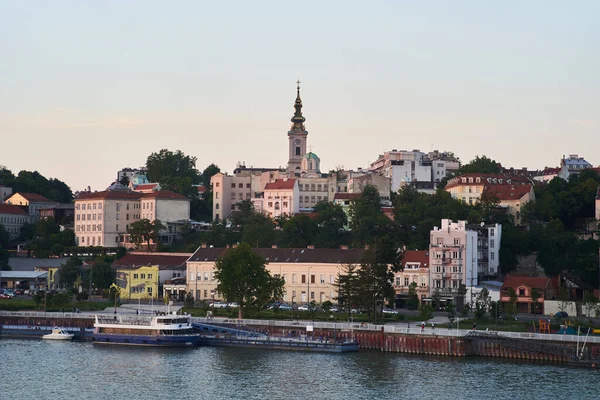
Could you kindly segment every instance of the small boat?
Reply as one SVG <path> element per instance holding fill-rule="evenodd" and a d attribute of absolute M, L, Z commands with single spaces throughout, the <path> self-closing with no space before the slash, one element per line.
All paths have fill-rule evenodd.
<path fill-rule="evenodd" d="M 200 339 L 200 334 L 193 331 L 190 315 L 167 315 L 147 317 L 137 316 L 104 316 L 96 315 L 94 326 L 95 330 L 92 338 L 94 344 L 172 347 L 183 347 L 198 346 Z"/>
<path fill-rule="evenodd" d="M 69 333 L 67 330 L 54 327 L 51 333 L 42 336 L 42 339 L 55 340 L 69 340 L 73 339 L 74 335 L 74 334 Z"/>

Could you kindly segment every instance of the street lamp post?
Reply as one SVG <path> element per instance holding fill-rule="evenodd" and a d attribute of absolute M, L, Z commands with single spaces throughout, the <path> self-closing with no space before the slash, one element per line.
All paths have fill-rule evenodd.
<path fill-rule="evenodd" d="M 210 293 L 211 295 L 211 300 L 212 298 L 211 307 L 212 310 L 211 313 L 214 318 L 214 301 L 215 291 L 213 290 L 212 289 Z"/>

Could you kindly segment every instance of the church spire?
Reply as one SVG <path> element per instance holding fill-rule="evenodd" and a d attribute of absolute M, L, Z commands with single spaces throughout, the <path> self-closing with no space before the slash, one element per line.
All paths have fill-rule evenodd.
<path fill-rule="evenodd" d="M 291 120 L 292 124 L 291 131 L 300 131 L 302 132 L 306 130 L 304 125 L 305 119 L 302 114 L 302 102 L 300 96 L 300 86 L 299 86 L 301 82 L 298 79 L 297 84 L 297 97 L 295 101 L 295 106 L 294 104 L 295 111 L 294 115 Z"/>

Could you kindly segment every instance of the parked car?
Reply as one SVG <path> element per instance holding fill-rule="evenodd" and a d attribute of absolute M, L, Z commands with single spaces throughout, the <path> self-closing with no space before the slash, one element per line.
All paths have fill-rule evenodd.
<path fill-rule="evenodd" d="M 227 305 L 227 307 L 232 308 L 238 308 L 239 306 L 240 305 L 236 302 L 229 302 Z"/>
<path fill-rule="evenodd" d="M 398 311 L 393 309 L 385 308 L 384 308 L 382 312 L 384 314 L 393 315 L 397 315 L 398 313 Z"/>
<path fill-rule="evenodd" d="M 556 319 L 568 318 L 569 316 L 567 312 L 563 311 L 559 311 L 554 315 Z"/>
<path fill-rule="evenodd" d="M 213 308 L 227 308 L 228 304 L 228 303 L 217 301 L 209 303 L 209 306 Z"/>
<path fill-rule="evenodd" d="M 340 311 L 340 309 L 336 306 L 332 306 L 329 310 L 329 312 L 336 313 Z"/>
<path fill-rule="evenodd" d="M 0 293 L 0 299 L 12 299 L 12 296 L 9 295 L 3 292 L 4 293 Z"/>
<path fill-rule="evenodd" d="M 280 304 L 278 308 L 279 310 L 286 311 L 291 311 L 292 309 L 292 307 L 290 305 L 286 304 Z"/>
<path fill-rule="evenodd" d="M 22 289 L 17 289 L 16 291 L 15 289 L 15 294 L 18 295 L 22 295 L 24 294 L 24 290 Z"/>
<path fill-rule="evenodd" d="M 317 310 L 316 307 L 309 307 L 309 305 L 302 305 L 298 307 L 299 312 L 300 311 L 315 311 Z"/>

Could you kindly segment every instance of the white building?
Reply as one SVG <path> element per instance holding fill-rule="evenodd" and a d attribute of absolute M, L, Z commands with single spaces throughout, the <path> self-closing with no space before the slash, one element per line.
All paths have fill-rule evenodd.
<path fill-rule="evenodd" d="M 11 241 L 19 237 L 23 224 L 31 222 L 32 218 L 26 210 L 26 208 L 18 205 L 0 204 L 0 223 L 6 230 L 9 234 Z"/>
<path fill-rule="evenodd" d="M 469 224 L 466 229 L 477 231 L 478 235 L 477 243 L 478 277 L 494 277 L 498 275 L 499 271 L 499 255 L 502 232 L 502 224 L 482 224 Z"/>
<path fill-rule="evenodd" d="M 429 254 L 430 264 L 429 286 L 431 295 L 437 290 L 441 296 L 448 297 L 456 296 L 460 283 L 468 287 L 478 285 L 477 275 L 478 267 L 478 236 L 477 231 L 467 229 L 467 221 L 454 222 L 448 219 L 442 219 L 441 228 L 435 227 L 430 233 L 430 249 Z"/>

